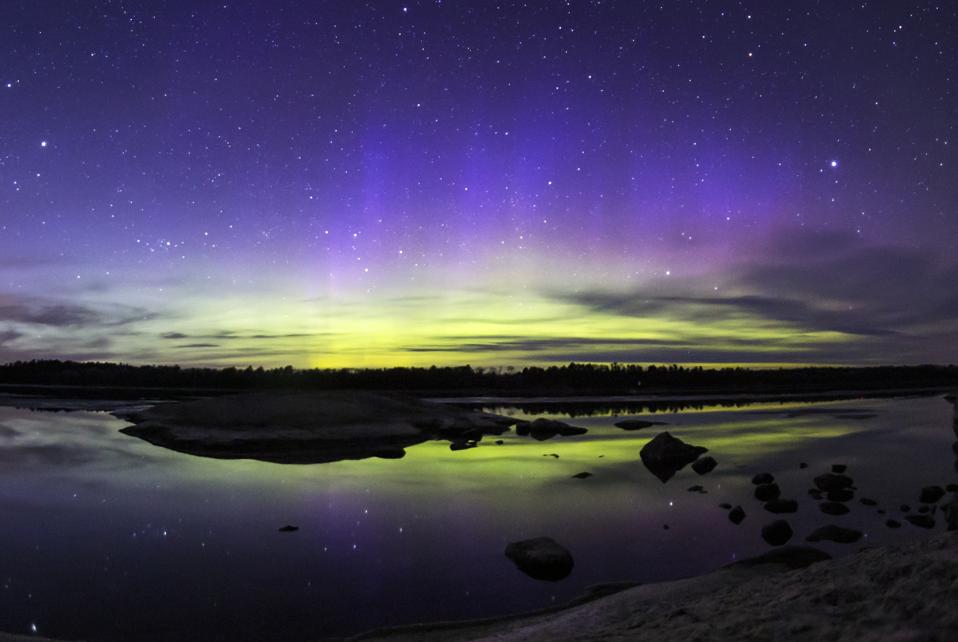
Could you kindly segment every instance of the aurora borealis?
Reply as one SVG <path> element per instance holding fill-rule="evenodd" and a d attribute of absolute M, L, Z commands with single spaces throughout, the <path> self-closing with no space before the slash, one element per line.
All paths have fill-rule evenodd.
<path fill-rule="evenodd" d="M 958 361 L 958 141 L 958 7 L 942 2 L 697 2 L 416 0 L 283 2 L 5 1 L 0 17 L 0 360 L 62 358 L 201 365 L 371 366 L 449 364 L 498 365 L 577 361 L 776 364 Z"/>

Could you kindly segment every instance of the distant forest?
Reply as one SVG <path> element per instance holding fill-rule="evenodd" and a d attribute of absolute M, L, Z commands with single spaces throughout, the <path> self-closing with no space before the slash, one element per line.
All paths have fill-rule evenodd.
<path fill-rule="evenodd" d="M 174 365 L 140 366 L 106 363 L 47 360 L 0 364 L 0 386 L 37 386 L 106 388 L 118 390 L 139 388 L 193 390 L 317 389 L 351 389 L 397 391 L 465 396 L 494 394 L 522 396 L 545 395 L 627 394 L 672 392 L 693 394 L 704 393 L 768 392 L 779 393 L 848 390 L 906 389 L 958 387 L 958 366 L 815 367 L 771 369 L 724 368 L 708 369 L 700 367 L 571 363 L 563 366 L 508 368 L 449 367 L 360 369 L 228 368 L 186 368 Z"/>

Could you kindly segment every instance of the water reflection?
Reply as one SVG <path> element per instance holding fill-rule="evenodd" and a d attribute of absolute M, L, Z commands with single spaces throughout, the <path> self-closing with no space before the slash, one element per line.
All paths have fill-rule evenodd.
<path fill-rule="evenodd" d="M 908 523 L 896 531 L 883 525 L 887 517 L 901 520 L 900 504 L 916 506 L 920 487 L 955 482 L 951 407 L 937 398 L 698 407 L 668 414 L 667 425 L 624 432 L 613 422 L 649 411 L 619 406 L 575 414 L 523 407 L 495 408 L 522 418 L 548 417 L 587 427 L 587 434 L 539 441 L 510 432 L 463 451 L 451 451 L 447 441 L 412 446 L 403 460 L 366 460 L 307 466 L 204 459 L 164 450 L 118 432 L 125 424 L 101 412 L 41 413 L 0 407 L 0 576 L 0 629 L 24 633 L 36 622 L 41 634 L 93 640 L 203 640 L 308 639 L 415 621 L 478 617 L 543 607 L 574 597 L 590 584 L 621 580 L 648 582 L 699 573 L 768 549 L 759 533 L 775 517 L 753 498 L 752 475 L 773 472 L 784 497 L 799 500 L 799 512 L 787 516 L 798 542 L 827 522 L 863 531 L 862 542 L 850 547 L 823 542 L 819 546 L 835 554 L 863 545 L 928 536 Z M 705 476 L 686 468 L 664 485 L 638 461 L 640 448 L 664 428 L 687 443 L 706 447 L 719 465 Z M 550 535 L 574 553 L 575 567 L 568 579 L 549 585 L 522 575 L 502 553 L 509 542 Z M 861 495 L 879 500 L 877 507 L 852 503 L 849 515 L 828 518 L 806 494 L 813 478 L 837 463 L 847 465 Z M 731 523 L 719 503 L 742 504 L 747 516 L 739 527 Z M 285 523 L 298 525 L 297 532 L 277 533 Z"/>

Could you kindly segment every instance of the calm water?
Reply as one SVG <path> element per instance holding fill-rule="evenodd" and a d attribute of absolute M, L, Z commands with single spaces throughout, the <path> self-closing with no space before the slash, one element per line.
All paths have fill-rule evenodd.
<path fill-rule="evenodd" d="M 0 630 L 28 633 L 34 624 L 40 634 L 92 640 L 169 639 L 238 640 L 317 639 L 390 624 L 496 615 L 542 607 L 574 597 L 590 584 L 619 580 L 654 581 L 701 573 L 768 549 L 760 537 L 760 526 L 776 518 L 751 497 L 751 475 L 768 470 L 777 476 L 785 497 L 800 500 L 799 513 L 789 516 L 798 544 L 811 529 L 830 522 L 864 530 L 866 539 L 853 547 L 824 544 L 831 553 L 850 552 L 860 545 L 926 537 L 928 533 L 906 523 L 899 531 L 884 527 L 885 517 L 853 500 L 851 515 L 823 516 L 806 493 L 813 477 L 836 463 L 847 464 L 862 496 L 873 497 L 897 519 L 902 502 L 916 507 L 920 486 L 956 482 L 950 405 L 938 397 L 698 409 L 653 415 L 670 424 L 630 433 L 611 426 L 618 418 L 608 411 L 568 421 L 589 428 L 588 435 L 539 442 L 507 432 L 499 446 L 489 437 L 477 448 L 452 453 L 444 441 L 412 447 L 405 458 L 300 466 L 198 458 L 167 451 L 117 432 L 126 424 L 107 414 L 87 412 L 50 413 L 0 407 Z M 686 468 L 664 485 L 639 462 L 639 448 L 661 428 L 711 451 L 720 467 L 703 478 Z M 572 551 L 576 565 L 571 576 L 559 583 L 542 583 L 522 575 L 502 554 L 508 541 L 549 534 Z M 742 504 L 748 515 L 742 526 L 731 525 L 718 503 Z M 299 525 L 299 533 L 277 533 L 283 524 Z M 709 494 L 688 493 L 692 484 L 703 484 Z M 583 481 L 569 477 L 585 470 L 595 475 Z M 495 410 L 528 417 L 517 408 Z"/>

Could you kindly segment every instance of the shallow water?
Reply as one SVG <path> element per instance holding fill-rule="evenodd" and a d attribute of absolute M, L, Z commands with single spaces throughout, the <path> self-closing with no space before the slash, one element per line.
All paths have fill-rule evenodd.
<path fill-rule="evenodd" d="M 830 522 L 863 530 L 865 538 L 854 546 L 820 545 L 835 555 L 867 545 L 927 537 L 930 533 L 906 523 L 896 531 L 884 526 L 886 517 L 900 519 L 899 504 L 916 507 L 921 486 L 955 482 L 951 405 L 935 397 L 814 403 L 759 404 L 736 408 L 711 407 L 652 415 L 670 424 L 627 433 L 611 425 L 620 418 L 607 411 L 572 419 L 561 413 L 528 415 L 515 408 L 494 408 L 520 417 L 547 416 L 589 428 L 589 434 L 540 442 L 508 432 L 499 446 L 489 436 L 476 448 L 452 453 L 447 442 L 431 442 L 408 449 L 405 459 L 290 465 L 205 459 L 164 450 L 118 432 L 126 424 L 102 412 L 37 412 L 0 407 L 0 630 L 73 638 L 92 640 L 298 640 L 352 633 L 379 626 L 505 614 L 564 602 L 596 583 L 623 580 L 651 582 L 702 573 L 769 549 L 760 536 L 761 525 L 782 517 L 792 524 L 797 544 L 814 528 Z M 687 442 L 708 447 L 720 466 L 703 477 L 686 468 L 664 485 L 643 467 L 637 454 L 649 438 L 666 429 Z M 508 541 L 549 534 L 572 551 L 576 562 L 572 575 L 558 583 L 539 582 L 523 575 L 502 554 Z M 859 490 L 847 516 L 826 517 L 806 493 L 812 479 L 835 463 L 845 463 Z M 752 498 L 752 474 L 773 472 L 787 497 L 799 500 L 799 513 L 775 517 Z M 730 524 L 719 502 L 743 505 L 748 515 L 742 526 Z M 857 503 L 858 496 L 876 498 L 888 516 Z M 285 523 L 301 527 L 296 533 L 276 532 Z M 694 484 L 704 485 L 709 494 L 686 492 Z M 582 481 L 570 477 L 585 470 L 595 475 Z"/>

